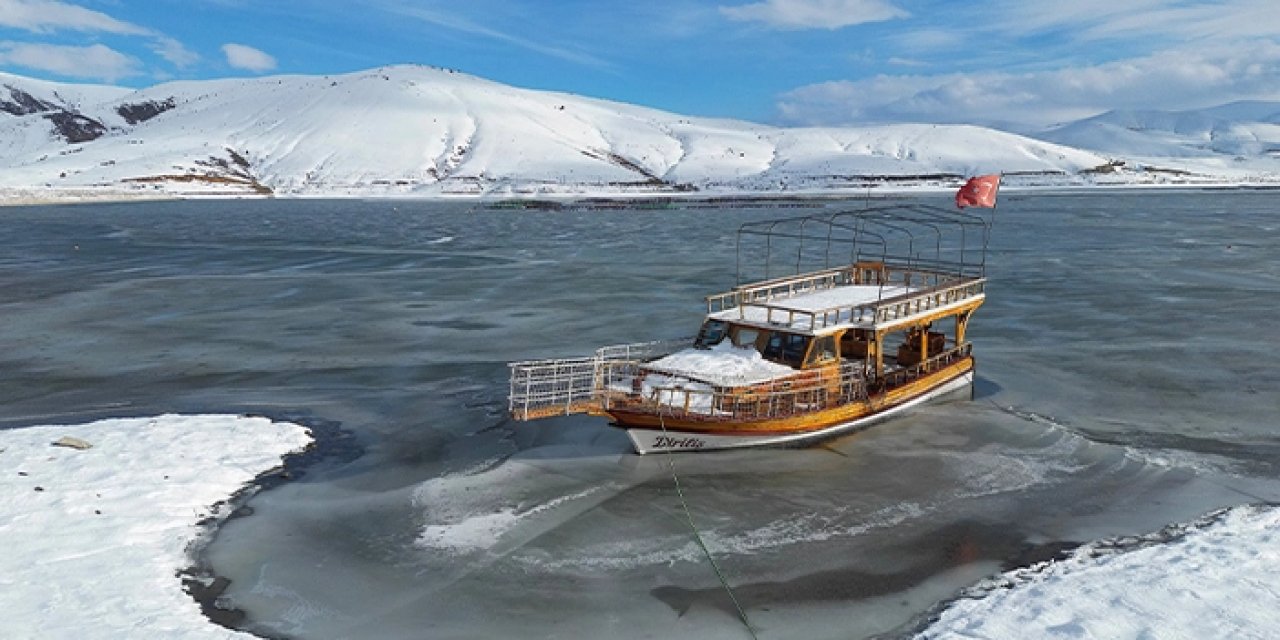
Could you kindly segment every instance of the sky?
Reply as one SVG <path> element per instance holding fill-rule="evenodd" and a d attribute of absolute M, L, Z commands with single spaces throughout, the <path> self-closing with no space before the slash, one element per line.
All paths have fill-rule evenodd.
<path fill-rule="evenodd" d="M 0 71 L 49 80 L 142 87 L 173 80 L 291 74 L 335 74 L 406 62 L 444 67 L 520 87 L 559 91 L 638 104 L 689 115 L 732 118 L 779 125 L 858 125 L 897 122 L 972 123 L 1030 132 L 1115 109 L 1193 109 L 1242 100 L 1280 100 L 1280 4 L 1275 0 L 972 0 L 964 3 L 937 0 L 369 0 L 0 0 Z"/>

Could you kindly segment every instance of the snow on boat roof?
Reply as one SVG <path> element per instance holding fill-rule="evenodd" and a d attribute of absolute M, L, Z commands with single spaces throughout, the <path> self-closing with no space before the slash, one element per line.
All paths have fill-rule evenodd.
<path fill-rule="evenodd" d="M 838 325 L 871 326 L 872 320 L 860 320 L 853 311 L 859 307 L 923 290 L 919 288 L 895 285 L 868 285 L 850 284 L 808 292 L 773 300 L 745 304 L 741 306 L 709 314 L 710 318 L 764 325 L 782 325 L 792 329 L 806 331 L 813 330 L 812 314 L 839 310 L 837 322 L 826 325 L 831 329 Z M 771 316 L 768 307 L 784 311 L 796 311 L 797 315 L 788 324 L 786 316 L 775 311 Z"/>

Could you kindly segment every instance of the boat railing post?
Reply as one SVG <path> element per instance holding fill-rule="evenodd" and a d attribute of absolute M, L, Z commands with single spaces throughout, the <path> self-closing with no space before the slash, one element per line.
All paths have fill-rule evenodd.
<path fill-rule="evenodd" d="M 557 373 L 561 378 L 566 389 L 565 410 L 566 416 L 570 411 L 574 395 L 576 379 L 576 374 L 573 367 L 566 362 L 562 373 L 558 368 Z"/>
<path fill-rule="evenodd" d="M 523 399 L 523 412 L 527 419 L 529 399 L 531 395 L 532 383 L 532 368 L 525 368 L 525 376 L 526 384 L 525 395 Z"/>

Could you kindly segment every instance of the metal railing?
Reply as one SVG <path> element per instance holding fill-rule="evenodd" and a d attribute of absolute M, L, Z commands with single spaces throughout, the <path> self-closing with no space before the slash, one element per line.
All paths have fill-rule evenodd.
<path fill-rule="evenodd" d="M 986 278 L 978 278 L 953 284 L 935 287 L 885 300 L 874 304 L 874 323 L 881 324 L 921 314 L 984 294 Z"/>
<path fill-rule="evenodd" d="M 601 390 L 605 387 L 603 373 L 608 367 L 618 363 L 639 364 L 674 352 L 691 345 L 692 338 L 607 346 L 597 350 L 594 356 L 575 358 L 526 361 L 510 363 L 509 411 L 513 418 L 520 420 L 588 412 L 600 406 Z"/>
<path fill-rule="evenodd" d="M 694 338 L 689 337 L 675 339 L 607 346 L 596 349 L 595 358 L 606 361 L 617 360 L 631 361 L 636 360 L 649 360 L 669 354 L 692 345 Z"/>
<path fill-rule="evenodd" d="M 851 361 L 832 368 L 805 371 L 763 383 L 740 386 L 712 386 L 689 380 L 670 382 L 672 377 L 662 374 L 667 384 L 648 386 L 644 378 L 651 373 L 640 367 L 618 366 L 609 374 L 610 383 L 602 395 L 603 409 L 620 409 L 707 421 L 739 422 L 789 417 L 825 410 L 867 399 L 867 380 L 864 362 Z"/>
<path fill-rule="evenodd" d="M 908 383 L 971 355 L 971 344 L 963 343 L 911 366 L 891 369 L 875 381 L 864 361 L 846 360 L 836 367 L 802 371 L 762 383 L 710 384 L 696 379 L 646 368 L 644 363 L 672 351 L 673 340 L 601 348 L 596 356 L 511 363 L 509 410 L 514 419 L 520 420 L 618 409 L 705 421 L 739 422 L 791 417 L 825 410 L 867 399 L 871 389 L 878 393 Z M 638 355 L 634 359 L 610 355 Z"/>
<path fill-rule="evenodd" d="M 870 302 L 847 305 L 838 305 L 815 310 L 803 310 L 773 303 L 774 300 L 782 301 L 800 294 L 849 284 L 830 274 L 825 274 L 813 279 L 806 278 L 795 283 L 777 284 L 707 297 L 709 313 L 737 308 L 739 320 L 746 320 L 748 308 L 763 310 L 765 323 L 810 330 L 815 330 L 842 324 L 882 324 L 908 318 L 975 297 L 985 292 L 985 278 L 959 278 L 916 272 L 899 271 L 900 281 L 887 283 L 883 286 L 912 286 L 913 277 L 926 285 L 930 278 L 938 284 L 922 289 Z"/>
<path fill-rule="evenodd" d="M 853 283 L 852 273 L 849 267 L 841 267 L 794 276 L 780 278 L 759 282 L 736 288 L 731 291 L 706 297 L 709 313 L 730 309 L 746 304 L 752 304 L 762 300 L 784 299 L 803 294 Z"/>
<path fill-rule="evenodd" d="M 528 420 L 555 415 L 566 415 L 585 412 L 598 403 L 596 399 L 598 360 L 594 357 L 520 362 L 510 364 L 509 412 L 516 420 Z"/>

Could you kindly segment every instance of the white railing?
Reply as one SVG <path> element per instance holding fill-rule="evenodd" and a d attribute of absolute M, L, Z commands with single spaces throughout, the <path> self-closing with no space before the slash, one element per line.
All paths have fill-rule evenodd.
<path fill-rule="evenodd" d="M 509 411 L 516 420 L 527 420 L 556 415 L 566 415 L 589 412 L 600 407 L 602 390 L 607 386 L 606 372 L 611 367 L 626 364 L 636 365 L 668 354 L 692 344 L 691 338 L 677 340 L 657 341 L 601 347 L 590 357 L 513 362 L 509 364 L 510 372 Z"/>
<path fill-rule="evenodd" d="M 841 267 L 793 276 L 772 279 L 738 287 L 731 291 L 713 295 L 706 298 L 709 313 L 731 309 L 742 305 L 777 299 L 784 299 L 803 294 L 852 283 L 851 267 Z"/>
<path fill-rule="evenodd" d="M 554 415 L 564 415 L 587 412 L 596 397 L 596 381 L 597 359 L 593 357 L 582 358 L 546 360 L 511 363 L 509 410 L 514 419 L 527 420 Z"/>
<path fill-rule="evenodd" d="M 648 360 L 669 354 L 692 345 L 693 341 L 692 337 L 685 338 L 606 346 L 596 350 L 595 358 L 602 360 L 621 360 L 625 361 L 642 360 Z"/>
<path fill-rule="evenodd" d="M 746 308 L 752 308 L 764 311 L 764 322 L 798 329 L 815 330 L 842 324 L 883 324 L 911 317 L 975 297 L 984 292 L 986 278 L 969 278 L 899 295 L 881 300 L 848 305 L 840 305 L 814 310 L 799 310 L 779 304 L 744 300 L 735 305 L 739 310 L 739 319 L 746 319 Z"/>
<path fill-rule="evenodd" d="M 874 305 L 874 323 L 881 324 L 918 315 L 984 294 L 986 278 L 977 278 L 951 285 L 938 287 L 908 294 L 880 302 Z"/>
<path fill-rule="evenodd" d="M 792 375 L 762 383 L 739 386 L 715 386 L 662 373 L 663 383 L 656 385 L 649 385 L 645 378 L 652 373 L 639 366 L 623 366 L 614 369 L 608 377 L 610 383 L 603 393 L 602 404 L 603 409 L 615 409 L 715 421 L 751 421 L 792 416 L 825 410 L 867 398 L 867 381 L 864 362 L 850 360 L 837 367 L 797 372 Z"/>
<path fill-rule="evenodd" d="M 912 366 L 895 368 L 874 380 L 863 361 L 845 361 L 838 367 L 802 371 L 763 383 L 722 386 L 646 369 L 644 361 L 593 357 L 511 363 L 511 387 L 509 409 L 514 420 L 522 420 L 614 409 L 708 421 L 744 422 L 789 417 L 826 410 L 867 399 L 870 386 L 878 392 L 901 385 L 969 356 L 972 346 L 964 342 Z M 627 352 L 626 346 L 639 353 L 658 353 L 645 346 L 664 343 L 643 343 L 600 349 L 608 353 Z M 651 383 L 649 376 L 657 376 L 658 383 Z"/>

